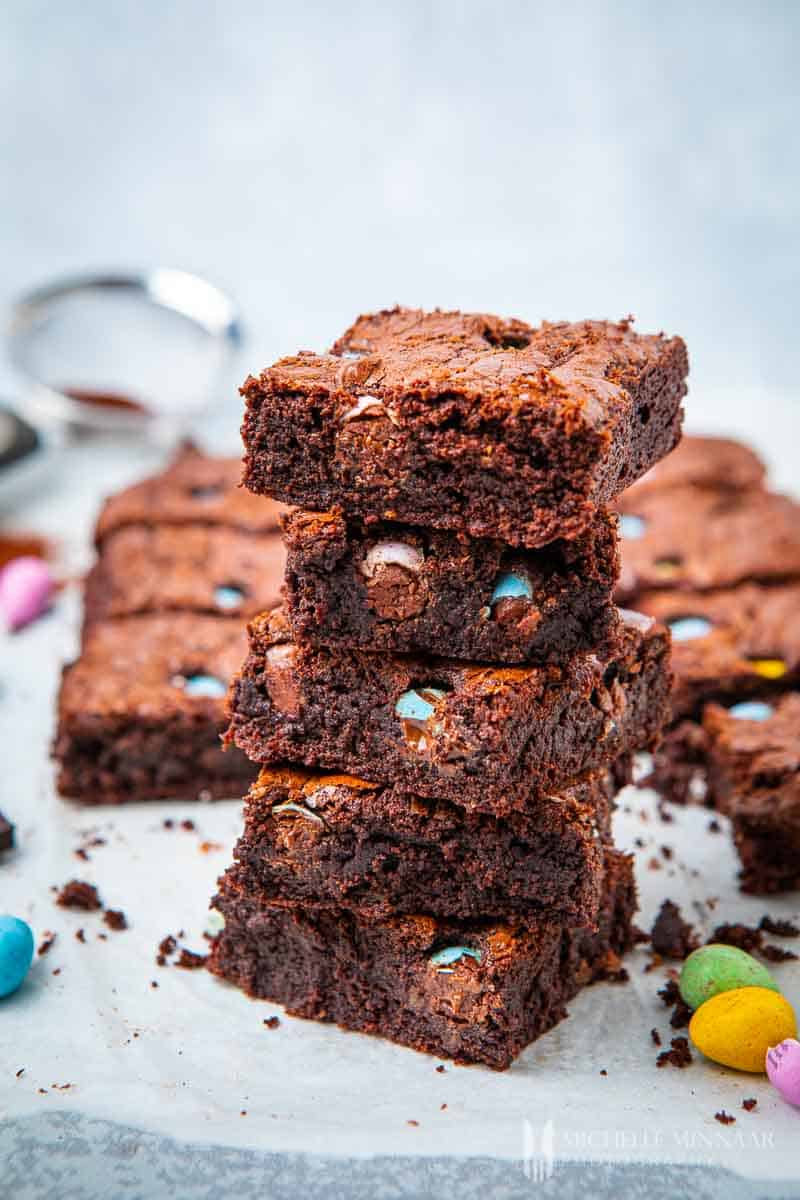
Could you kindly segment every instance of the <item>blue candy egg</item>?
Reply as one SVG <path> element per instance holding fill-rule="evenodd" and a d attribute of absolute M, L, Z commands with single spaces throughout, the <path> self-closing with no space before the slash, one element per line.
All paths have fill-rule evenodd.
<path fill-rule="evenodd" d="M 756 721 L 765 721 L 773 714 L 774 708 L 770 705 L 761 701 L 745 701 L 733 705 L 728 711 L 730 715 L 737 719 Z"/>
<path fill-rule="evenodd" d="M 521 598 L 532 599 L 532 588 L 527 578 L 512 572 L 501 574 L 496 584 L 490 601 L 492 605 L 504 598 Z"/>
<path fill-rule="evenodd" d="M 215 588 L 214 595 L 214 600 L 218 607 L 225 609 L 231 609 L 237 607 L 244 598 L 244 592 L 239 588 L 232 585 L 222 585 Z"/>
<path fill-rule="evenodd" d="M 673 641 L 686 641 L 705 636 L 711 631 L 712 625 L 706 618 L 694 616 L 690 616 L 669 621 L 669 627 L 671 631 Z"/>
<path fill-rule="evenodd" d="M 444 697 L 445 693 L 442 689 L 431 687 L 424 687 L 404 692 L 398 699 L 395 706 L 395 714 L 405 720 L 426 721 L 435 712 L 435 702 Z"/>
<path fill-rule="evenodd" d="M 194 697 L 207 698 L 224 698 L 227 693 L 227 686 L 221 679 L 210 675 L 198 674 L 187 677 L 183 683 L 183 688 L 187 695 Z"/>
<path fill-rule="evenodd" d="M 429 961 L 442 973 L 452 973 L 456 964 L 465 957 L 470 957 L 480 964 L 482 955 L 480 951 L 466 946 L 447 946 L 432 954 Z"/>
<path fill-rule="evenodd" d="M 0 915 L 0 997 L 7 996 L 17 990 L 25 978 L 32 962 L 34 950 L 34 941 L 31 929 L 25 921 L 10 915 Z"/>
<path fill-rule="evenodd" d="M 635 515 L 629 514 L 622 514 L 619 519 L 619 530 L 620 536 L 629 540 L 638 540 L 644 535 L 646 524 L 643 519 Z"/>

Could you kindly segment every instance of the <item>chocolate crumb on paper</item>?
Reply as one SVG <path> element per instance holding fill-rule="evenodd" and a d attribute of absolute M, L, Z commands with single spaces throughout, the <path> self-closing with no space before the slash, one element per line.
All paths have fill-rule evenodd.
<path fill-rule="evenodd" d="M 730 1114 L 723 1110 L 715 1113 L 715 1118 L 719 1123 L 727 1126 L 736 1122 L 736 1118 Z"/>
<path fill-rule="evenodd" d="M 58 893 L 56 903 L 59 907 L 84 911 L 96 911 L 102 908 L 102 904 L 95 886 L 84 881 L 73 880 L 65 884 Z"/>
<path fill-rule="evenodd" d="M 670 1065 L 682 1070 L 692 1064 L 693 1060 L 687 1037 L 681 1036 L 671 1039 L 671 1048 L 660 1053 L 656 1060 L 656 1067 L 661 1068 Z"/>

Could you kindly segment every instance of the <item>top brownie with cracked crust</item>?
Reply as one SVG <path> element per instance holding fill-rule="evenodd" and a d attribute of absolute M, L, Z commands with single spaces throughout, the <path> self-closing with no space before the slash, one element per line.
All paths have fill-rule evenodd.
<path fill-rule="evenodd" d="M 630 320 L 529 325 L 488 315 L 397 308 L 359 318 L 326 356 L 307 352 L 283 359 L 243 384 L 247 411 L 242 431 L 246 449 L 244 482 L 252 491 L 318 511 L 339 506 L 346 515 L 458 530 L 476 537 L 495 537 L 511 545 L 538 547 L 560 536 L 574 537 L 591 522 L 599 507 L 634 482 L 679 441 L 688 362 L 682 339 L 635 333 Z"/>

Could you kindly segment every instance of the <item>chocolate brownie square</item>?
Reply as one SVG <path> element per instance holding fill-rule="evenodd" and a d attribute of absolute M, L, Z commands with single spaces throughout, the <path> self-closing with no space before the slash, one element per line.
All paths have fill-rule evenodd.
<path fill-rule="evenodd" d="M 165 524 L 124 526 L 105 536 L 98 560 L 86 580 L 84 604 L 86 626 L 100 620 L 155 612 L 182 611 L 248 619 L 280 602 L 286 553 L 279 532 L 258 534 L 218 525 L 190 524 Z"/>
<path fill-rule="evenodd" d="M 449 657 L 493 663 L 560 663 L 585 650 L 608 656 L 614 649 L 619 625 L 611 597 L 619 569 L 615 520 L 601 512 L 587 531 L 570 541 L 560 539 L 539 550 L 514 549 L 491 539 L 468 539 L 450 532 L 381 522 L 368 526 L 335 513 L 317 514 L 294 509 L 284 523 L 287 546 L 287 612 L 296 637 L 319 645 L 436 653 L 446 646 Z"/>
<path fill-rule="evenodd" d="M 266 533 L 277 529 L 283 506 L 254 496 L 240 485 L 242 468 L 240 459 L 205 455 L 190 444 L 183 447 L 165 470 L 118 493 L 106 500 L 94 531 L 98 547 L 110 533 L 129 525 L 178 524 L 220 525 L 253 533 Z"/>
<path fill-rule="evenodd" d="M 598 931 L 572 931 L 556 923 L 536 922 L 526 927 L 512 921 L 477 922 L 413 915 L 380 921 L 364 920 L 348 911 L 337 913 L 305 906 L 293 909 L 269 903 L 268 898 L 244 888 L 235 866 L 223 878 L 213 903 L 226 922 L 211 947 L 209 970 L 244 989 L 249 995 L 282 1004 L 293 1015 L 339 1024 L 345 1028 L 378 1035 L 431 1054 L 503 1069 L 530 1043 L 566 1016 L 566 1005 L 586 983 L 619 973 L 619 956 L 632 946 L 636 895 L 630 858 L 610 851 Z"/>
<path fill-rule="evenodd" d="M 326 356 L 305 352 L 280 361 L 244 383 L 245 484 L 253 491 L 313 510 L 341 509 L 347 516 L 435 527 L 533 548 L 580 533 L 591 524 L 598 509 L 633 482 L 674 446 L 679 438 L 688 367 L 686 349 L 681 339 L 635 334 L 629 320 L 530 325 L 486 315 L 396 308 L 358 319 Z"/>
<path fill-rule="evenodd" d="M 556 790 L 632 751 L 652 746 L 667 715 L 671 681 L 668 632 L 641 614 L 623 613 L 620 649 L 613 659 L 602 661 L 592 654 L 578 656 L 565 666 L 533 667 L 482 666 L 445 658 L 384 655 L 355 650 L 344 654 L 295 642 L 282 609 L 258 618 L 249 626 L 250 651 L 231 693 L 231 726 L 227 736 L 253 761 L 268 764 L 291 761 L 401 786 L 418 795 L 450 800 L 468 809 L 502 815 L 514 810 L 526 811 L 539 795 Z"/>
<path fill-rule="evenodd" d="M 707 735 L 711 782 L 717 807 L 731 818 L 736 843 L 742 863 L 742 889 L 748 892 L 763 893 L 800 888 L 800 693 L 793 691 L 782 696 L 740 702 L 726 708 L 716 703 L 706 706 L 702 724 Z"/>
<path fill-rule="evenodd" d="M 473 918 L 512 915 L 521 920 L 544 919 L 576 926 L 593 926 L 600 904 L 605 859 L 611 836 L 611 812 L 615 786 L 604 772 L 556 795 L 543 797 L 530 813 L 515 813 L 504 819 L 466 811 L 446 800 L 432 800 L 413 795 L 396 785 L 371 783 L 348 775 L 321 774 L 289 766 L 263 769 L 246 799 L 244 832 L 234 851 L 240 881 L 246 890 L 260 890 L 284 904 L 352 910 L 365 920 L 425 912 L 435 917 Z"/>
<path fill-rule="evenodd" d="M 619 602 L 637 602 L 640 592 L 661 588 L 700 591 L 728 588 L 743 582 L 777 583 L 800 577 L 800 505 L 787 497 L 758 489 L 745 491 L 677 488 L 653 490 L 641 495 L 628 493 L 619 500 L 622 570 L 616 594 Z"/>
<path fill-rule="evenodd" d="M 240 752 L 224 752 L 219 736 L 225 728 L 225 693 L 246 649 L 244 626 L 227 618 L 177 613 L 128 617 L 92 625 L 87 632 L 80 659 L 65 668 L 58 703 L 58 725 L 53 754 L 58 762 L 58 789 L 64 795 L 91 804 L 170 798 L 218 798 L 239 795 L 256 773 Z"/>
<path fill-rule="evenodd" d="M 763 487 L 767 467 L 749 446 L 736 441 L 717 437 L 684 435 L 676 447 L 627 490 L 626 497 L 638 498 L 653 490 L 663 491 L 670 488 L 690 486 L 724 491 L 728 490 L 737 491 Z"/>

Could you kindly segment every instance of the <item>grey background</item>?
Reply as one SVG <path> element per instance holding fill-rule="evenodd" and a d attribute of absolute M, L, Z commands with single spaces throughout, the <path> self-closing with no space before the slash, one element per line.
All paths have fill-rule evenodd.
<path fill-rule="evenodd" d="M 395 303 L 481 308 L 533 319 L 636 314 L 641 328 L 683 333 L 694 362 L 688 426 L 743 433 L 770 457 L 780 483 L 793 483 L 796 406 L 800 180 L 797 53 L 800 6 L 796 1 L 695 2 L 427 3 L 258 3 L 254 0 L 84 1 L 4 0 L 0 19 L 0 308 L 22 289 L 66 270 L 162 263 L 202 272 L 231 290 L 243 307 L 250 337 L 243 366 L 254 369 L 284 352 L 325 346 L 358 311 Z M 218 1196 L 235 1187 L 238 1195 L 524 1195 L 532 1191 L 517 1165 L 447 1160 L 345 1163 L 182 1147 L 137 1132 L 73 1117 L 63 1125 L 7 1121 L 0 1135 L 21 1196 Z M 714 1173 L 571 1166 L 552 1182 L 554 1194 L 714 1195 L 782 1194 Z M 220 399 L 233 435 L 240 411 L 234 393 Z M 12 393 L 15 380 L 0 356 L 0 388 Z"/>
<path fill-rule="evenodd" d="M 398 302 L 488 309 L 532 319 L 636 314 L 641 328 L 683 333 L 693 356 L 690 427 L 740 430 L 770 454 L 769 432 L 795 433 L 794 388 L 800 362 L 795 328 L 799 267 L 800 163 L 797 54 L 800 6 L 795 0 L 738 0 L 499 2 L 307 3 L 87 0 L 81 3 L 5 0 L 0 24 L 0 305 L 24 286 L 75 267 L 167 263 L 203 272 L 234 291 L 251 332 L 244 367 L 255 368 L 281 353 L 326 346 L 357 311 Z M 231 427 L 239 417 L 231 394 Z"/>

